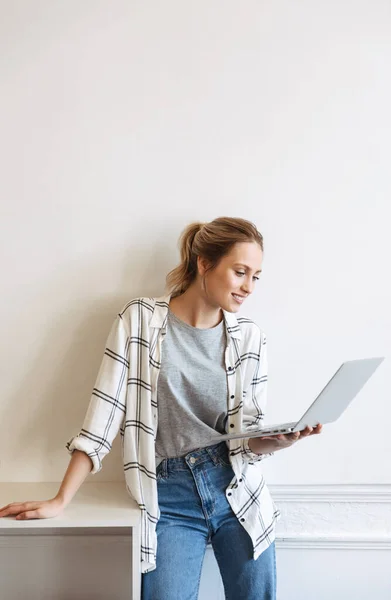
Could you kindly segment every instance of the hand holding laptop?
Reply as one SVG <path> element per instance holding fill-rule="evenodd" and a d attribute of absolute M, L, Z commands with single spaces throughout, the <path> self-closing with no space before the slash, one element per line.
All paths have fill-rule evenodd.
<path fill-rule="evenodd" d="M 270 452 L 275 450 L 264 450 L 260 449 L 273 447 L 279 449 L 290 446 L 301 437 L 314 434 L 320 433 L 321 427 L 320 423 L 324 424 L 336 421 L 352 401 L 363 386 L 383 361 L 385 357 L 374 357 L 376 358 L 359 359 L 344 362 L 336 372 L 314 401 L 298 421 L 283 423 L 262 427 L 250 425 L 239 432 L 232 433 L 216 434 L 211 441 L 215 443 L 219 441 L 249 438 L 257 440 L 248 444 L 253 449 L 260 448 L 253 451 L 260 454 Z M 267 440 L 268 444 L 261 444 L 262 440 Z"/>
<path fill-rule="evenodd" d="M 313 435 L 321 433 L 323 425 L 319 424 L 314 428 L 307 426 L 304 430 L 286 434 L 276 434 L 259 438 L 253 438 L 249 440 L 249 446 L 251 450 L 257 454 L 268 454 L 291 446 L 300 439 Z"/>

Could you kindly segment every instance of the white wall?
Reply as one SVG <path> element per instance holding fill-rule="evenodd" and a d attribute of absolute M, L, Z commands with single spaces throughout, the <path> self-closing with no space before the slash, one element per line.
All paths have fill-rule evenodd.
<path fill-rule="evenodd" d="M 193 219 L 208 220 L 220 215 L 242 216 L 255 221 L 265 237 L 265 269 L 257 290 L 241 311 L 256 320 L 268 334 L 270 371 L 269 421 L 294 418 L 307 406 L 343 360 L 390 353 L 389 227 L 391 106 L 391 8 L 387 0 L 269 1 L 198 0 L 65 2 L 0 0 L 0 160 L 2 175 L 0 258 L 1 277 L 0 481 L 60 481 L 69 459 L 63 445 L 80 427 L 102 355 L 105 339 L 117 310 L 132 296 L 162 294 L 165 275 L 177 262 L 176 240 L 182 228 Z M 390 366 L 387 359 L 338 423 L 326 427 L 322 436 L 304 442 L 270 460 L 265 468 L 270 484 L 390 484 Z M 122 479 L 118 442 L 97 479 L 109 481 Z"/>

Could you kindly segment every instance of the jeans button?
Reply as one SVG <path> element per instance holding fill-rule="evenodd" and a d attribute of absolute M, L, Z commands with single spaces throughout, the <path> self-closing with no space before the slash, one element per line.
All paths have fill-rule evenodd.
<path fill-rule="evenodd" d="M 196 459 L 193 457 L 190 458 L 190 463 L 193 464 L 196 462 Z"/>

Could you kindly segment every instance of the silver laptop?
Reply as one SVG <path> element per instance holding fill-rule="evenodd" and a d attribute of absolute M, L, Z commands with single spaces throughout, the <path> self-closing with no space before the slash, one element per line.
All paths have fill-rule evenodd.
<path fill-rule="evenodd" d="M 361 359 L 344 362 L 336 372 L 312 404 L 298 421 L 273 425 L 262 428 L 251 426 L 240 432 L 223 434 L 217 434 L 210 440 L 214 443 L 221 441 L 246 437 L 246 438 L 261 437 L 279 434 L 286 434 L 303 430 L 307 426 L 314 427 L 318 424 L 325 424 L 337 420 L 378 367 L 383 362 L 384 357 Z"/>

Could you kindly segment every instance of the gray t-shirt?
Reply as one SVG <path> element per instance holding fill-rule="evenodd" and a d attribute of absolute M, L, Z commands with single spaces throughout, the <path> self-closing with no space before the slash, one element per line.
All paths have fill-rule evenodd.
<path fill-rule="evenodd" d="M 215 432 L 224 433 L 227 416 L 228 394 L 224 357 L 226 345 L 226 333 L 224 320 L 214 327 L 207 329 L 195 328 L 180 320 L 169 309 L 167 324 L 167 331 L 162 347 L 161 366 L 157 383 L 158 427 L 155 450 L 156 458 L 156 467 L 165 458 L 181 457 L 196 449 L 211 445 L 210 439 Z"/>

